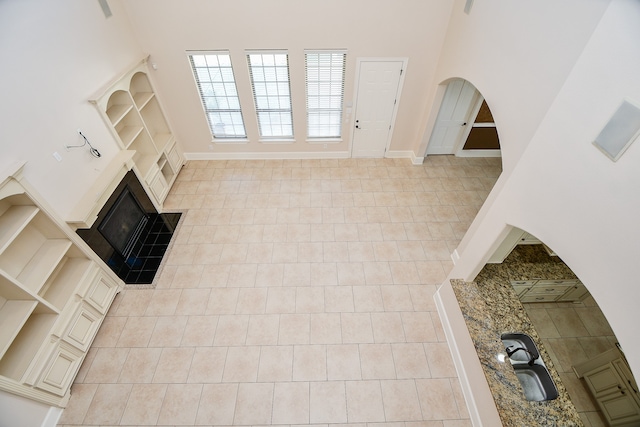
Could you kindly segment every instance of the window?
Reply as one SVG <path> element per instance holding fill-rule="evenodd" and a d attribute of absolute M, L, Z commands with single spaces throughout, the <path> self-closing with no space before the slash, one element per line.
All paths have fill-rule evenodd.
<path fill-rule="evenodd" d="M 258 121 L 260 136 L 264 138 L 293 138 L 293 126 L 289 80 L 288 57 L 287 52 L 247 52 L 248 61 Z"/>
<path fill-rule="evenodd" d="M 307 113 L 307 137 L 312 138 L 337 138 L 341 137 L 342 110 L 344 87 L 345 63 L 346 53 L 338 51 L 330 52 L 324 51 L 313 52 L 309 51 L 305 53 L 306 69 Z"/>
<path fill-rule="evenodd" d="M 209 125 L 214 138 L 246 138 L 246 133 L 229 52 L 207 52 L 200 54 L 190 54 L 189 57 Z"/>

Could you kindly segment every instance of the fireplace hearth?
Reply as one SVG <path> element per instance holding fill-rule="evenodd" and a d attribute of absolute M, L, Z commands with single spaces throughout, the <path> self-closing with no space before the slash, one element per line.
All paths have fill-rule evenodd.
<path fill-rule="evenodd" d="M 133 172 L 129 171 L 100 211 L 94 225 L 89 229 L 78 229 L 77 233 L 126 284 L 148 284 L 152 283 L 181 216 L 181 213 L 158 213 Z"/>

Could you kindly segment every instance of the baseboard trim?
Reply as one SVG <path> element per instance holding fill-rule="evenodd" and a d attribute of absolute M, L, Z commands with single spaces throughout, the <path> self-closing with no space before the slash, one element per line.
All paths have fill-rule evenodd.
<path fill-rule="evenodd" d="M 460 256 L 456 248 L 452 253 L 451 256 L 452 261 L 455 266 L 460 259 Z"/>
<path fill-rule="evenodd" d="M 186 160 L 253 160 L 276 159 L 338 159 L 351 158 L 350 153 L 346 151 L 334 152 L 321 151 L 323 152 L 231 152 L 227 153 L 221 152 L 193 152 L 184 154 Z"/>
<path fill-rule="evenodd" d="M 501 150 L 460 150 L 456 155 L 456 157 L 501 157 Z"/>
<path fill-rule="evenodd" d="M 407 150 L 398 150 L 396 151 L 388 151 L 384 154 L 386 158 L 407 158 L 411 160 L 412 164 L 417 165 L 421 165 L 425 159 L 422 157 L 417 157 L 413 151 Z"/>
<path fill-rule="evenodd" d="M 415 155 L 416 154 L 412 152 L 411 154 L 411 158 L 412 164 L 417 165 L 422 165 L 424 161 L 424 157 L 419 157 Z"/>

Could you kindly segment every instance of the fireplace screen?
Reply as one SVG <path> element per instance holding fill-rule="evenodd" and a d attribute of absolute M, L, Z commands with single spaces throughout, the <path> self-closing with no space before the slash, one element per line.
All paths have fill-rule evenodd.
<path fill-rule="evenodd" d="M 117 251 L 126 259 L 130 254 L 137 240 L 145 226 L 148 220 L 148 216 L 142 208 L 127 185 L 97 229 L 112 246 Z"/>

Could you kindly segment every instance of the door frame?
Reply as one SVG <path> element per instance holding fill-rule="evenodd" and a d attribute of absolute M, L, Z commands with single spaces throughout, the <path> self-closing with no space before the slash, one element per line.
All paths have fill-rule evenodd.
<path fill-rule="evenodd" d="M 385 146 L 385 158 L 387 156 L 395 126 L 397 115 L 399 105 L 407 69 L 409 58 L 407 57 L 358 57 L 356 60 L 356 69 L 354 85 L 353 101 L 353 118 L 354 122 L 351 124 L 349 136 L 349 157 L 353 158 L 353 142 L 355 131 L 355 119 L 357 115 L 358 107 L 358 94 L 361 68 L 362 62 L 402 62 L 402 72 L 401 72 L 396 95 L 396 101 L 393 109 L 391 121 L 391 126 L 387 136 L 387 140 Z"/>

